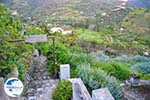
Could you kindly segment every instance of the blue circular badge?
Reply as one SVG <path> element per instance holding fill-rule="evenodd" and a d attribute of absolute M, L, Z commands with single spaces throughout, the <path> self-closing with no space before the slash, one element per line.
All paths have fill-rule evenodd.
<path fill-rule="evenodd" d="M 9 78 L 5 83 L 4 85 L 4 89 L 7 95 L 11 97 L 18 97 L 20 94 L 21 96 L 21 94 L 23 91 L 23 83 L 17 78 Z"/>

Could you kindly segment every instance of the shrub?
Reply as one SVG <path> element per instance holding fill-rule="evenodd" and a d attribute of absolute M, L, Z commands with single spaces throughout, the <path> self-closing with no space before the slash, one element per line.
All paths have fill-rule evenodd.
<path fill-rule="evenodd" d="M 71 68 L 71 77 L 76 77 L 78 72 L 77 66 L 78 66 L 83 63 L 91 63 L 92 59 L 91 60 L 91 55 L 84 53 L 80 53 L 82 52 L 78 53 L 80 52 L 69 52 L 68 59 L 69 59 L 68 62 L 70 64 Z"/>
<path fill-rule="evenodd" d="M 89 63 L 88 65 L 86 64 L 84 64 L 80 66 L 79 69 L 79 76 L 83 81 L 85 85 L 90 93 L 93 91 L 91 90 L 107 87 L 109 89 L 113 96 L 116 100 L 120 100 L 122 95 L 122 94 L 119 84 L 118 84 L 116 79 L 113 77 L 111 77 L 105 72 L 99 68 L 95 69 L 90 67 Z"/>
<path fill-rule="evenodd" d="M 92 60 L 90 55 L 85 53 L 79 53 L 69 52 L 69 61 L 71 65 L 72 63 L 72 66 L 78 66 L 83 63 L 91 63 Z"/>
<path fill-rule="evenodd" d="M 4 6 L 0 5 L 0 77 L 6 77 L 6 75 L 12 71 L 14 67 L 18 67 L 19 74 L 19 78 L 22 80 L 25 80 L 24 74 L 28 71 L 28 68 L 29 64 L 28 59 L 31 58 L 33 49 L 33 46 L 25 43 L 26 42 L 13 42 L 14 41 L 22 38 L 20 33 L 22 30 L 22 25 L 19 20 L 18 18 L 14 18 L 14 17 L 10 15 L 10 11 L 5 8 Z M 24 61 L 21 61 L 21 59 L 24 59 Z M 11 40 L 12 42 L 10 42 Z M 21 65 L 23 66 L 20 66 Z"/>
<path fill-rule="evenodd" d="M 126 64 L 122 63 L 112 62 L 108 63 L 98 62 L 94 62 L 93 65 L 93 67 L 100 68 L 105 71 L 111 75 L 112 75 L 121 80 L 124 80 L 129 78 L 131 73 L 131 71 L 127 66 Z"/>
<path fill-rule="evenodd" d="M 64 47 L 64 44 L 58 41 L 55 41 L 56 49 L 56 55 L 57 63 L 56 65 L 57 69 L 57 73 L 58 73 L 60 69 L 59 69 L 61 64 L 70 64 L 71 68 L 71 77 L 75 77 L 77 74 L 76 75 L 77 71 L 76 68 L 79 64 L 84 63 L 88 63 L 92 61 L 91 58 L 91 56 L 90 55 L 85 53 L 80 53 L 82 52 L 81 48 L 80 48 L 77 46 L 73 46 L 69 48 L 68 49 L 65 45 Z M 50 41 L 44 43 L 40 43 L 36 46 L 42 53 L 43 54 L 46 56 L 47 56 L 48 60 L 48 69 L 51 73 L 52 72 L 53 60 L 53 54 L 51 46 L 52 46 L 52 42 Z"/>
<path fill-rule="evenodd" d="M 112 58 L 113 61 L 126 62 L 150 62 L 150 58 L 138 55 L 129 57 L 125 55 L 124 56 Z"/>
<path fill-rule="evenodd" d="M 56 51 L 56 63 L 57 61 L 56 66 L 56 70 L 58 74 L 59 70 L 61 64 L 65 64 L 68 63 L 68 49 L 61 43 L 57 41 L 55 41 L 56 49 L 55 53 Z M 52 46 L 52 41 L 50 41 L 43 43 L 39 43 L 37 46 L 37 47 L 42 53 L 43 54 L 46 56 L 47 56 L 48 60 L 48 69 L 51 73 L 52 72 L 53 60 L 54 59 L 53 56 L 53 49 L 51 48 Z"/>
<path fill-rule="evenodd" d="M 124 55 L 123 56 L 119 56 L 119 57 L 112 58 L 113 61 L 122 62 L 129 62 L 130 61 L 128 56 Z"/>
<path fill-rule="evenodd" d="M 150 74 L 150 62 L 141 62 L 143 63 L 138 63 L 134 65 L 131 67 L 132 69 L 140 72 L 144 74 Z"/>
<path fill-rule="evenodd" d="M 110 58 L 109 60 L 109 56 L 105 55 L 102 51 L 96 51 L 98 52 L 91 53 L 92 57 L 92 60 L 97 61 L 109 62 Z"/>
<path fill-rule="evenodd" d="M 150 80 L 150 74 L 144 74 L 143 76 L 142 74 L 140 78 L 143 80 Z"/>
<path fill-rule="evenodd" d="M 72 83 L 70 81 L 62 80 L 63 81 L 59 81 L 56 87 L 56 88 L 53 93 L 52 96 L 54 100 L 71 100 L 72 96 Z"/>
<path fill-rule="evenodd" d="M 150 58 L 149 58 L 142 56 L 137 55 L 137 56 L 130 57 L 130 61 L 139 62 L 150 62 Z"/>
<path fill-rule="evenodd" d="M 25 33 L 25 35 L 33 35 L 44 34 L 44 31 L 41 29 L 37 27 L 27 27 Z"/>
<path fill-rule="evenodd" d="M 112 65 L 113 69 L 112 71 L 114 71 L 114 74 L 111 75 L 113 75 L 119 79 L 122 80 L 128 79 L 130 77 L 131 71 L 127 66 L 127 65 L 123 63 L 111 62 L 113 63 L 109 63 Z"/>

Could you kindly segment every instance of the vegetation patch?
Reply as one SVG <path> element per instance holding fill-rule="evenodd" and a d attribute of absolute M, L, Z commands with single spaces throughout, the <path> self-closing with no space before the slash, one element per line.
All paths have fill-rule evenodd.
<path fill-rule="evenodd" d="M 34 48 L 33 46 L 22 41 L 23 42 L 15 42 L 18 40 L 22 38 L 21 35 L 22 25 L 20 21 L 16 17 L 16 19 L 12 17 L 9 13 L 9 12 L 4 6 L 0 5 L 0 46 L 1 44 L 0 49 L 0 77 L 6 77 L 8 73 L 10 73 L 13 69 L 13 68 L 17 67 L 19 72 L 19 78 L 23 81 L 27 80 L 26 79 L 26 75 L 29 70 L 29 66 L 31 62 L 29 59 L 32 57 L 33 48 Z"/>
<path fill-rule="evenodd" d="M 131 71 L 125 63 L 121 63 L 113 62 L 108 63 L 98 62 L 94 62 L 93 65 L 94 68 L 100 68 L 105 71 L 109 74 L 114 76 L 118 79 L 120 80 L 124 80 L 129 79 L 130 76 L 132 71 Z"/>
<path fill-rule="evenodd" d="M 78 39 L 80 40 L 93 42 L 98 43 L 102 43 L 103 42 L 103 38 L 102 33 L 98 32 L 96 32 L 86 29 L 78 28 L 76 29 L 75 30 L 75 31 L 78 35 Z"/>
<path fill-rule="evenodd" d="M 113 96 L 116 100 L 121 100 L 122 94 L 121 89 L 115 78 L 115 77 L 110 76 L 105 72 L 99 68 L 91 68 L 89 64 L 82 64 L 79 68 L 79 74 L 78 74 L 79 76 L 83 81 L 89 92 L 91 93 L 92 91 L 93 90 L 101 88 L 103 88 L 107 87 L 110 91 Z"/>
<path fill-rule="evenodd" d="M 144 62 L 142 63 L 138 63 L 134 65 L 131 67 L 132 69 L 140 72 L 144 74 L 150 74 L 150 62 Z"/>
<path fill-rule="evenodd" d="M 71 100 L 72 96 L 72 83 L 70 81 L 62 80 L 60 81 L 59 81 L 56 87 L 56 88 L 53 93 L 52 96 L 54 100 Z"/>
<path fill-rule="evenodd" d="M 62 64 L 67 64 L 68 60 L 68 49 L 65 47 L 66 46 L 61 43 L 57 41 L 54 43 L 56 43 L 55 46 L 56 44 L 56 49 L 55 54 L 56 52 L 55 56 L 56 54 L 56 71 L 58 75 L 59 72 L 61 63 Z M 52 60 L 54 60 L 53 51 L 52 45 L 52 41 L 48 41 L 48 42 L 39 43 L 37 46 L 37 47 L 42 53 L 43 54 L 47 57 L 48 61 L 48 70 L 52 73 L 53 73 L 52 69 L 54 65 L 54 61 Z"/>

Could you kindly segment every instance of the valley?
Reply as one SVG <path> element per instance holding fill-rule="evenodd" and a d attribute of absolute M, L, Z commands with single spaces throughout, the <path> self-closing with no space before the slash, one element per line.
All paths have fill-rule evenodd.
<path fill-rule="evenodd" d="M 0 77 L 7 79 L 9 75 L 13 75 L 15 67 L 18 71 L 18 77 L 24 84 L 29 81 L 28 77 L 32 78 L 28 89 L 22 94 L 23 100 L 29 100 L 29 98 L 37 98 L 40 100 L 71 100 L 72 96 L 72 86 L 70 81 L 58 80 L 60 77 L 60 65 L 65 64 L 70 64 L 70 78 L 81 78 L 89 93 L 91 95 L 93 90 L 101 88 L 107 88 L 110 92 L 115 100 L 149 100 L 150 85 L 141 85 L 140 82 L 145 81 L 149 82 L 150 78 L 150 2 L 147 0 L 78 0 L 1 0 L 0 5 Z M 29 36 L 32 35 L 41 35 L 55 38 L 46 40 L 48 41 L 37 43 L 26 43 L 25 41 L 21 41 L 25 36 Z M 32 65 L 35 69 L 30 77 Z M 38 52 L 39 57 L 34 55 L 35 51 Z M 34 62 L 36 57 L 37 62 Z M 137 83 L 133 84 L 135 80 Z M 43 63 L 41 59 L 44 59 Z M 53 73 L 55 73 L 55 78 L 53 74 Z M 135 87 L 131 85 L 136 85 Z M 35 91 L 35 93 L 31 92 Z"/>

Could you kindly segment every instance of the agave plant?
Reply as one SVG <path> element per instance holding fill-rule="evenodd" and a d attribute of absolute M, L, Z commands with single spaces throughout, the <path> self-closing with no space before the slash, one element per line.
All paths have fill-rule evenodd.
<path fill-rule="evenodd" d="M 93 91 L 91 90 L 93 90 L 106 87 L 109 89 L 113 96 L 116 100 L 120 100 L 122 95 L 122 94 L 119 84 L 117 82 L 116 78 L 108 75 L 108 74 L 99 68 L 98 69 L 94 69 L 90 67 L 90 64 L 83 64 L 78 68 L 80 69 L 78 74 L 79 76 L 83 81 L 87 88 L 90 93 Z"/>
<path fill-rule="evenodd" d="M 108 56 L 103 53 L 103 51 L 96 51 L 98 52 L 91 53 L 92 57 L 93 60 L 98 61 L 109 62 L 110 58 L 109 60 L 109 56 Z"/>
<path fill-rule="evenodd" d="M 131 67 L 132 69 L 140 72 L 144 74 L 150 74 L 150 62 L 141 62 L 143 63 L 138 63 L 134 65 Z"/>

